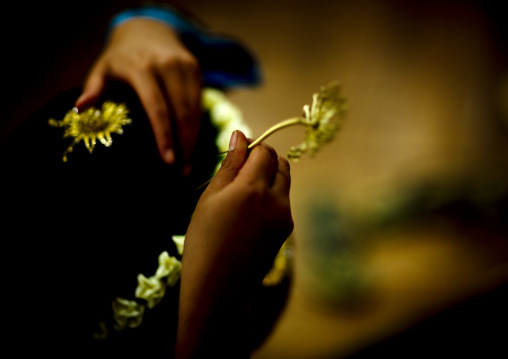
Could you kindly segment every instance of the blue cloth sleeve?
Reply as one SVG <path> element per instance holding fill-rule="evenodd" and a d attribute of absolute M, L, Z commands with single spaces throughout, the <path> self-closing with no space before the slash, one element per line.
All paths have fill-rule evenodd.
<path fill-rule="evenodd" d="M 124 10 L 113 17 L 109 25 L 109 33 L 115 27 L 131 19 L 141 17 L 148 18 L 166 23 L 178 32 L 184 45 L 195 55 L 200 64 L 204 86 L 216 87 L 224 89 L 242 86 L 253 86 L 261 83 L 261 78 L 259 62 L 250 50 L 244 44 L 230 37 L 215 34 L 175 9 L 165 4 L 158 5 L 142 6 Z"/>

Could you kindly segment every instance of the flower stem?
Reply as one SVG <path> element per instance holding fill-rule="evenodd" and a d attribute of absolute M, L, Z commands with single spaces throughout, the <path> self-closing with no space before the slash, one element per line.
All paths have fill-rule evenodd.
<path fill-rule="evenodd" d="M 250 149 L 262 142 L 265 139 L 269 136 L 277 131 L 290 126 L 299 124 L 302 125 L 306 125 L 303 118 L 301 117 L 298 117 L 294 118 L 288 119 L 278 123 L 271 127 L 266 131 L 257 139 L 248 146 L 249 150 Z"/>
<path fill-rule="evenodd" d="M 294 117 L 296 118 L 291 118 L 280 122 L 274 125 L 264 132 L 264 133 L 248 146 L 248 149 L 252 149 L 255 146 L 259 144 L 268 137 L 274 133 L 284 128 L 295 125 L 308 125 L 304 122 L 304 118 L 300 117 Z M 226 151 L 219 153 L 219 155 L 226 154 L 230 151 Z"/>
<path fill-rule="evenodd" d="M 272 134 L 284 128 L 295 125 L 307 125 L 304 118 L 300 117 L 294 117 L 296 118 L 291 118 L 280 122 L 274 125 L 264 132 L 264 133 L 248 146 L 248 150 L 259 144 L 265 139 Z M 196 190 L 198 190 L 209 184 L 211 182 L 212 178 L 207 181 L 198 187 Z M 226 154 L 230 151 L 226 151 L 219 153 L 219 155 Z"/>

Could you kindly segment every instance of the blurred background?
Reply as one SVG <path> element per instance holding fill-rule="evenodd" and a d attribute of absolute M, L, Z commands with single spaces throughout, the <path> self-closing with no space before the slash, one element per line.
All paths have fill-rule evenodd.
<path fill-rule="evenodd" d="M 364 0 L 351 1 L 313 0 L 180 0 L 171 2 L 190 11 L 216 31 L 237 37 L 257 55 L 262 66 L 263 82 L 260 87 L 232 92 L 230 99 L 239 106 L 255 137 L 276 122 L 302 114 L 303 105 L 312 103 L 312 94 L 333 80 L 340 81 L 349 107 L 345 124 L 334 141 L 324 147 L 314 158 L 304 156 L 292 165 L 292 204 L 295 226 L 292 241 L 294 272 L 289 300 L 267 342 L 252 355 L 256 359 L 339 358 L 362 353 L 365 349 L 398 335 L 458 305 L 505 287 L 508 277 L 508 257 L 506 231 L 506 197 L 508 146 L 508 94 L 506 26 L 496 2 Z M 12 7 L 24 16 L 4 25 L 7 42 L 6 90 L 1 133 L 6 133 L 18 121 L 62 90 L 82 84 L 87 71 L 102 48 L 107 21 L 118 8 L 133 2 L 118 1 L 34 4 L 29 13 L 13 3 Z M 291 128 L 266 140 L 282 155 L 303 140 L 302 128 Z M 482 325 L 489 328 L 508 313 L 488 312 Z M 34 25 L 41 31 L 25 33 L 23 23 Z M 425 333 L 428 343 L 440 338 L 428 336 L 433 330 Z M 458 203 L 467 202 L 466 215 Z M 62 39 L 54 45 L 54 37 Z"/>

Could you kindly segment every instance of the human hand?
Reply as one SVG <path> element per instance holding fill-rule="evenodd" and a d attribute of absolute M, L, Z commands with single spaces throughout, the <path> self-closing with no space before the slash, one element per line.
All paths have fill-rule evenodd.
<path fill-rule="evenodd" d="M 256 289 L 271 266 L 278 251 L 293 229 L 293 224 L 289 202 L 290 172 L 288 161 L 278 156 L 273 149 L 263 144 L 255 146 L 249 153 L 247 148 L 248 142 L 243 133 L 237 130 L 231 139 L 230 150 L 221 167 L 199 200 L 186 234 L 180 292 L 179 323 L 176 352 L 178 358 L 190 358 L 196 355 L 214 353 L 214 345 L 219 345 L 221 355 L 248 353 L 248 346 L 242 346 L 246 339 L 246 333 L 242 329 L 246 325 L 250 294 Z M 226 343 L 217 336 L 228 338 Z"/>
<path fill-rule="evenodd" d="M 80 110 L 93 105 L 99 98 L 106 86 L 108 79 L 120 80 L 131 85 L 139 97 L 150 121 L 161 158 L 168 164 L 173 164 L 177 160 L 182 162 L 184 174 L 189 174 L 193 150 L 198 136 L 201 114 L 200 102 L 202 85 L 199 65 L 196 58 L 184 46 L 173 29 L 158 21 L 140 18 L 130 20 L 116 27 L 111 34 L 108 44 L 91 69 L 87 77 L 82 94 L 74 105 Z M 175 139 L 178 139 L 182 158 L 175 159 Z"/>

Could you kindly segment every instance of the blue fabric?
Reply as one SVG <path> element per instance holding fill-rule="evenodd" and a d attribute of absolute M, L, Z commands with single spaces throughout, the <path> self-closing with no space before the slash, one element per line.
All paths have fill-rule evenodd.
<path fill-rule="evenodd" d="M 163 22 L 169 25 L 179 33 L 183 43 L 197 58 L 200 64 L 204 86 L 216 87 L 225 89 L 233 87 L 258 85 L 261 81 L 261 75 L 258 61 L 245 45 L 231 38 L 214 34 L 207 29 L 181 14 L 172 8 L 164 5 L 156 6 L 150 5 L 124 10 L 116 15 L 111 21 L 109 27 L 109 32 L 115 27 L 133 18 L 148 18 Z"/>

